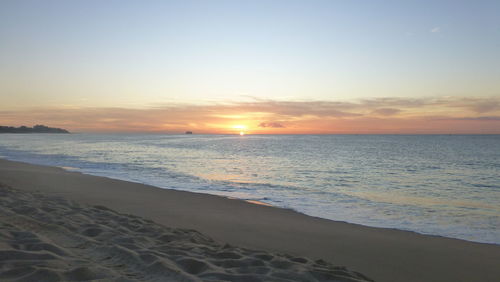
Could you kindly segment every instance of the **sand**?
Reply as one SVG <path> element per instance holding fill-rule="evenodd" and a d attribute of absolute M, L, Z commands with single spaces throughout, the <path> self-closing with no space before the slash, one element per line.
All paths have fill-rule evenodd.
<path fill-rule="evenodd" d="M 139 280 L 169 277 L 174 281 L 185 279 L 218 279 L 238 276 L 237 281 L 265 279 L 276 282 L 280 278 L 294 281 L 335 280 L 344 281 L 369 280 L 360 273 L 377 281 L 497 281 L 500 276 L 500 246 L 420 234 L 392 229 L 376 228 L 310 217 L 290 210 L 254 204 L 243 201 L 210 195 L 162 189 L 151 186 L 70 172 L 57 168 L 0 160 L 0 183 L 13 188 L 3 188 L 0 245 L 0 272 L 7 266 L 18 270 L 8 273 L 12 277 L 47 274 L 67 279 L 77 277 L 126 277 Z M 47 268 L 35 268 L 25 261 L 39 262 Z"/>
<path fill-rule="evenodd" d="M 61 197 L 49 196 L 39 193 L 31 193 L 0 186 L 0 245 L 0 280 L 28 281 L 93 280 L 136 281 L 317 281 L 369 281 L 366 277 L 320 260 L 315 261 L 305 258 L 235 247 L 221 244 L 194 230 L 165 227 L 150 220 L 133 215 L 121 214 L 102 206 L 89 206 L 79 204 Z"/>

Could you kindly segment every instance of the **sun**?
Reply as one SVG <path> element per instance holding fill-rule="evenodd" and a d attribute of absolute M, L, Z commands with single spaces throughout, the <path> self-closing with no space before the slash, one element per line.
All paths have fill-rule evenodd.
<path fill-rule="evenodd" d="M 245 130 L 246 132 L 247 126 L 245 125 L 235 125 L 231 127 L 239 131 L 239 135 L 241 136 L 245 135 Z"/>

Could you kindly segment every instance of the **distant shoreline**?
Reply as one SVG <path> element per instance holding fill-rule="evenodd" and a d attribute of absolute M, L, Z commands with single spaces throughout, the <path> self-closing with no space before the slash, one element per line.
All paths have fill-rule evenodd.
<path fill-rule="evenodd" d="M 32 127 L 22 126 L 18 127 L 6 126 L 0 126 L 0 133 L 12 133 L 19 134 L 38 133 L 62 134 L 67 134 L 71 133 L 68 130 L 60 128 L 52 128 L 47 126 L 41 125 L 36 125 Z"/>

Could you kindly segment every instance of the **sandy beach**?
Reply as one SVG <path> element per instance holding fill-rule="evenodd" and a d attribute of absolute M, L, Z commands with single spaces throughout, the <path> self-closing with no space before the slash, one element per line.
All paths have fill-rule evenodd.
<path fill-rule="evenodd" d="M 152 186 L 71 172 L 58 168 L 0 160 L 0 241 L 0 280 L 24 279 L 38 282 L 43 277 L 70 280 L 115 279 L 120 281 L 137 280 L 189 281 L 226 279 L 236 281 L 312 281 L 316 280 L 351 281 L 478 281 L 496 281 L 500 275 L 500 246 L 466 241 L 391 229 L 375 228 L 311 217 L 294 211 L 210 195 L 157 188 Z"/>

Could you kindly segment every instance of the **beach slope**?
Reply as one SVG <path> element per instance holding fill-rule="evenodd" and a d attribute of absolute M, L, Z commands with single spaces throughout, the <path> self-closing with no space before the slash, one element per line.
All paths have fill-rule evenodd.
<path fill-rule="evenodd" d="M 252 250 L 220 244 L 194 230 L 169 228 L 137 216 L 117 213 L 103 206 L 86 206 L 59 197 L 21 191 L 0 185 L 0 281 L 86 281 L 90 280 L 139 281 L 325 281 L 371 281 L 362 275 L 348 270 L 342 267 L 336 267 L 322 260 L 313 261 L 306 258 Z"/>
<path fill-rule="evenodd" d="M 156 257 L 146 255 L 140 259 L 152 262 L 158 261 L 161 269 L 168 266 L 184 279 L 197 279 L 201 274 L 208 277 L 223 277 L 229 274 L 222 268 L 232 264 L 218 265 L 219 262 L 232 259 L 217 256 L 218 253 L 223 253 L 224 243 L 239 247 L 225 246 L 231 249 L 227 255 L 249 263 L 235 266 L 239 271 L 237 275 L 260 275 L 249 270 L 252 261 L 278 275 L 312 275 L 316 271 L 322 274 L 339 275 L 347 279 L 364 279 L 363 276 L 343 268 L 334 268 L 330 263 L 360 272 L 377 281 L 496 281 L 500 277 L 500 245 L 483 244 L 392 229 L 375 228 L 311 217 L 286 209 L 263 206 L 223 197 L 164 189 L 129 182 L 65 171 L 58 168 L 0 160 L 0 183 L 3 184 L 6 198 L 27 197 L 27 202 L 40 203 L 34 206 L 29 204 L 20 205 L 11 200 L 11 207 L 2 215 L 10 212 L 12 216 L 3 216 L 3 238 L 23 241 L 22 232 L 28 232 L 28 241 L 37 236 L 35 239 L 53 245 L 43 240 L 67 242 L 68 246 L 75 242 L 70 236 L 86 236 L 84 239 L 92 242 L 96 237 L 108 240 L 121 237 L 110 231 L 122 230 L 127 238 L 123 241 L 110 241 L 115 249 L 99 249 L 102 259 L 127 253 L 124 263 L 137 263 L 138 252 L 130 254 L 120 243 L 152 253 Z M 46 220 L 56 227 L 67 223 L 64 215 L 69 213 L 76 217 L 69 223 L 75 230 L 53 232 L 49 237 L 38 223 L 10 223 L 24 212 L 42 224 Z M 161 245 L 159 234 L 179 239 L 179 261 L 162 257 L 161 250 L 152 247 Z M 85 266 L 80 271 L 89 275 L 127 275 L 116 269 L 98 268 L 98 270 Z M 139 235 L 136 231 L 141 228 L 156 228 L 153 233 Z M 71 269 L 62 267 L 56 275 L 73 275 Z M 3 242 L 1 248 L 9 252 L 17 252 Z M 71 253 L 65 247 L 57 245 L 55 251 Z M 264 257 L 281 262 L 273 266 Z M 7 236 L 21 232 L 21 239 Z M 20 250 L 28 247 L 18 242 Z M 44 210 L 44 203 L 52 203 Z"/>

